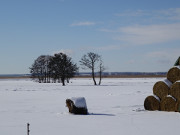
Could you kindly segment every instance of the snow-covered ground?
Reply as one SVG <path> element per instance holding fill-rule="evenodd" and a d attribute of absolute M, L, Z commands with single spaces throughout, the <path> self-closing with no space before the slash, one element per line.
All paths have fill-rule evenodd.
<path fill-rule="evenodd" d="M 30 124 L 30 135 L 163 135 L 178 134 L 180 125 L 180 113 L 174 112 L 144 111 L 144 100 L 148 95 L 152 95 L 152 90 L 154 83 L 160 80 L 164 80 L 164 78 L 125 78 L 123 79 L 103 79 L 102 86 L 94 86 L 91 79 L 72 79 L 70 84 L 64 87 L 57 83 L 55 84 L 42 84 L 34 82 L 30 80 L 0 80 L 0 135 L 26 135 L 27 130 L 26 128 L 28 121 Z M 66 99 L 73 97 L 85 97 L 89 114 L 90 115 L 73 115 L 68 113 L 68 109 L 65 105 Z"/>

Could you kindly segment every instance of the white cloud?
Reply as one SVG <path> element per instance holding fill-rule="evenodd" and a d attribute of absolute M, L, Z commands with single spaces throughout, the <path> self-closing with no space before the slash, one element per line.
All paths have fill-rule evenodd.
<path fill-rule="evenodd" d="M 180 8 L 170 8 L 166 10 L 160 10 L 154 13 L 155 14 L 157 14 L 155 15 L 160 17 L 160 18 L 164 17 L 164 19 L 175 20 L 180 20 Z"/>
<path fill-rule="evenodd" d="M 177 24 L 172 24 L 154 25 L 148 25 L 144 26 L 140 25 L 124 27 L 122 27 L 118 29 L 119 33 L 119 36 L 115 36 L 114 39 L 123 41 L 126 43 L 137 45 L 141 45 L 154 44 L 167 42 L 169 41 L 180 40 L 180 23 L 175 23 Z"/>
<path fill-rule="evenodd" d="M 103 28 L 101 29 L 99 29 L 99 31 L 104 32 L 116 33 L 120 31 L 118 30 L 114 30 Z"/>
<path fill-rule="evenodd" d="M 130 10 L 126 11 L 122 13 L 115 14 L 115 15 L 120 17 L 127 16 L 135 17 L 140 16 L 148 15 L 150 14 L 146 11 L 140 10 L 133 11 Z"/>
<path fill-rule="evenodd" d="M 73 23 L 69 26 L 89 26 L 97 24 L 95 22 L 85 21 L 83 22 L 79 22 Z"/>
<path fill-rule="evenodd" d="M 139 17 L 137 16 L 141 17 L 139 16 L 143 17 L 147 16 L 150 18 L 148 19 L 152 19 L 154 18 L 155 20 L 159 19 L 168 20 L 180 20 L 180 8 L 168 8 L 170 9 L 158 10 L 149 11 L 147 10 L 138 10 L 134 11 L 132 10 L 128 10 L 124 12 L 115 14 L 116 16 L 123 17 Z"/>
<path fill-rule="evenodd" d="M 180 8 L 168 8 L 170 9 L 162 10 L 155 10 L 151 11 L 143 10 L 138 10 L 134 11 L 130 10 L 117 14 L 116 15 L 116 16 L 123 17 L 135 17 L 133 24 L 140 24 L 138 25 L 133 25 L 116 28 L 111 29 L 103 28 L 104 29 L 99 29 L 99 31 L 113 33 L 111 34 L 113 38 L 113 39 L 122 41 L 124 44 L 131 45 L 145 45 L 152 44 L 165 43 L 171 41 L 180 40 Z"/>
<path fill-rule="evenodd" d="M 85 46 L 81 47 L 81 50 L 84 51 L 108 51 L 117 50 L 121 49 L 122 44 L 121 46 L 119 45 L 105 45 L 103 46 Z"/>
<path fill-rule="evenodd" d="M 120 46 L 118 45 L 108 45 L 104 46 L 101 46 L 92 48 L 95 50 L 106 51 L 108 51 L 120 49 Z"/>
<path fill-rule="evenodd" d="M 170 48 L 166 50 L 165 49 L 161 50 L 159 50 L 147 53 L 147 58 L 148 56 L 151 60 L 153 57 L 154 61 L 156 61 L 158 63 L 163 64 L 167 64 L 171 63 L 172 67 L 173 65 L 177 59 L 180 55 L 180 48 L 178 49 L 172 49 Z"/>
<path fill-rule="evenodd" d="M 136 64 L 136 61 L 132 59 L 130 60 L 129 60 L 125 63 L 128 64 Z"/>

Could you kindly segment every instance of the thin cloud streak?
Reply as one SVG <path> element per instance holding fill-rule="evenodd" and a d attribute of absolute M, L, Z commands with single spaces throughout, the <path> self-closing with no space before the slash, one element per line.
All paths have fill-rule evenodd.
<path fill-rule="evenodd" d="M 162 18 L 163 17 L 169 20 L 180 20 L 180 8 L 170 8 L 167 10 L 163 10 L 157 11 L 157 16 L 158 16 Z"/>
<path fill-rule="evenodd" d="M 168 8 L 170 9 L 162 10 L 155 10 L 151 11 L 145 10 L 138 10 L 134 11 L 130 10 L 120 13 L 115 14 L 115 16 L 124 17 L 143 17 L 147 16 L 151 19 L 154 18 L 158 19 L 173 20 L 180 20 L 180 8 Z"/>
<path fill-rule="evenodd" d="M 127 16 L 130 17 L 128 16 L 133 17 L 142 16 L 149 15 L 151 14 L 146 11 L 142 10 L 131 11 L 129 10 L 122 13 L 118 13 L 114 15 L 116 16 L 123 17 L 125 16 Z"/>
<path fill-rule="evenodd" d="M 81 47 L 81 49 L 79 50 L 86 51 L 109 51 L 120 50 L 123 45 L 104 45 L 106 46 L 101 46 L 97 47 L 93 46 L 86 46 L 84 47 L 85 46 Z"/>
<path fill-rule="evenodd" d="M 179 38 L 180 36 L 180 23 L 175 23 L 177 24 L 171 24 L 159 25 L 155 25 L 139 26 L 135 26 L 123 27 L 119 29 L 120 35 L 115 37 L 114 38 L 114 39 L 123 41 L 124 42 L 137 45 L 143 45 L 152 44 L 168 42 L 169 41 L 180 40 Z"/>
<path fill-rule="evenodd" d="M 69 26 L 91 26 L 97 24 L 94 22 L 86 21 L 84 22 L 79 22 L 73 23 Z"/>
<path fill-rule="evenodd" d="M 172 63 L 172 66 L 176 60 L 179 56 L 180 49 L 173 49 L 169 48 L 167 51 L 167 49 L 159 50 L 147 53 L 146 56 L 149 58 L 147 59 L 152 59 L 152 58 L 158 63 L 163 64 L 167 64 Z"/>

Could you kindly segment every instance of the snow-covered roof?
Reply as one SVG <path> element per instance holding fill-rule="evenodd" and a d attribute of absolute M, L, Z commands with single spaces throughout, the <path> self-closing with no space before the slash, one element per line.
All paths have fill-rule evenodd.
<path fill-rule="evenodd" d="M 86 101 L 84 97 L 72 97 L 71 99 L 74 103 L 75 106 L 81 108 L 87 108 Z"/>

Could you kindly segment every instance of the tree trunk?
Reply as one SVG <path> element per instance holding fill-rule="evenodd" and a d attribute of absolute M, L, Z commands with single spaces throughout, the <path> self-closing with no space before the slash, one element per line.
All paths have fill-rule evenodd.
<path fill-rule="evenodd" d="M 67 78 L 67 83 L 69 83 L 70 78 Z"/>
<path fill-rule="evenodd" d="M 94 68 L 92 68 L 92 76 L 94 83 L 94 85 L 98 85 L 96 83 L 94 71 Z"/>
<path fill-rule="evenodd" d="M 101 75 L 99 75 L 100 79 L 99 81 L 99 85 L 101 85 L 102 75 L 102 73 L 101 70 L 99 74 Z"/>
<path fill-rule="evenodd" d="M 63 77 L 61 77 L 62 85 L 65 86 L 65 78 Z"/>

